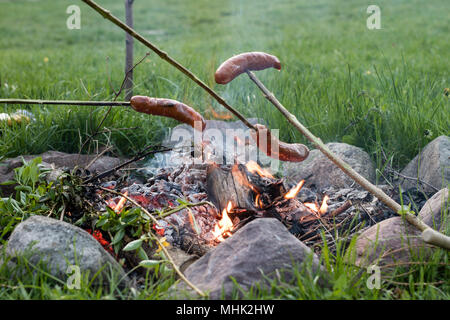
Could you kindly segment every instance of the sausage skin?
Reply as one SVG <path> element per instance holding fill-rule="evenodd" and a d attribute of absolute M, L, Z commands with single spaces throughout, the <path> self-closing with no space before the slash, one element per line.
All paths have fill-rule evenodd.
<path fill-rule="evenodd" d="M 187 105 L 175 100 L 162 98 L 152 98 L 145 96 L 134 96 L 130 99 L 131 107 L 138 112 L 154 115 L 169 117 L 181 122 L 188 124 L 195 129 L 197 129 L 194 124 L 197 121 L 201 122 L 201 131 L 205 130 L 206 123 L 202 116 L 196 111 L 192 108 Z"/>
<path fill-rule="evenodd" d="M 268 129 L 263 125 L 258 124 L 254 125 L 258 132 L 251 130 L 251 135 L 253 140 L 256 141 L 258 148 L 265 153 L 270 157 L 283 161 L 294 162 L 300 162 L 304 160 L 308 157 L 309 153 L 309 149 L 307 146 L 298 143 L 294 144 L 290 144 L 280 141 L 275 137 L 272 136 L 269 129 Z M 267 140 L 267 149 L 265 146 Z M 264 135 L 266 136 L 264 140 Z M 274 149 L 272 152 L 272 148 Z"/>
<path fill-rule="evenodd" d="M 246 52 L 232 57 L 221 64 L 217 70 L 215 74 L 215 79 L 216 83 L 221 84 L 226 84 L 231 81 L 242 73 L 246 72 L 248 70 L 261 70 L 272 67 L 276 69 L 281 70 L 281 63 L 277 57 L 263 52 Z"/>

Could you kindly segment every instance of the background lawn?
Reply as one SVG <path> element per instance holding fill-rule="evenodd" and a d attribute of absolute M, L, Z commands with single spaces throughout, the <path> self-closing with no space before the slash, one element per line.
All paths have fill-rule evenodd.
<path fill-rule="evenodd" d="M 381 167 L 380 150 L 394 157 L 394 166 L 402 166 L 433 138 L 449 132 L 449 99 L 443 95 L 444 88 L 449 87 L 449 38 L 448 7 L 445 0 L 421 1 L 378 1 L 381 11 L 381 30 L 367 30 L 366 25 L 368 3 L 361 1 L 301 1 L 237 0 L 217 1 L 197 0 L 176 1 L 137 0 L 134 5 L 135 29 L 189 68 L 246 116 L 264 118 L 272 128 L 280 128 L 281 139 L 289 141 L 307 142 L 262 96 L 253 84 L 243 75 L 227 86 L 214 85 L 213 73 L 222 61 L 234 54 L 246 51 L 264 51 L 277 55 L 284 65 L 281 73 L 269 69 L 257 74 L 267 86 L 311 131 L 326 142 L 342 141 L 363 147 Z M 100 16 L 81 1 L 19 0 L 0 0 L 0 98 L 81 99 L 112 99 L 123 78 L 124 60 L 124 32 Z M 73 107 L 1 106 L 0 110 L 5 112 L 21 107 L 29 108 L 37 115 L 37 123 L 8 130 L 4 127 L 0 140 L 0 154 L 11 156 L 26 153 L 38 153 L 51 149 L 78 153 L 81 142 L 95 129 L 107 108 Z M 220 112 L 226 111 L 180 72 L 152 53 L 135 71 L 135 94 L 173 98 L 185 101 L 211 119 L 210 107 Z M 94 147 L 110 139 L 117 154 L 127 155 L 134 153 L 148 143 L 160 142 L 168 126 L 177 125 L 174 121 L 139 114 L 123 108 L 115 108 L 103 126 L 110 129 L 82 152 L 94 152 Z M 81 7 L 81 30 L 69 30 L 66 26 L 66 9 L 72 3 Z M 124 19 L 124 1 L 100 0 L 99 4 L 109 9 L 119 18 Z M 135 42 L 135 62 L 148 52 L 144 46 Z M 121 129 L 139 127 L 131 130 Z"/>
<path fill-rule="evenodd" d="M 277 55 L 283 63 L 282 71 L 267 70 L 257 73 L 261 80 L 298 119 L 325 142 L 342 141 L 364 148 L 381 169 L 385 157 L 391 158 L 393 167 L 401 168 L 428 142 L 440 135 L 448 135 L 450 126 L 449 97 L 444 96 L 444 89 L 450 87 L 448 1 L 440 0 L 375 1 L 381 8 L 381 30 L 367 30 L 366 25 L 368 3 L 363 1 L 251 0 L 136 0 L 134 6 L 135 29 L 191 70 L 246 116 L 263 118 L 273 129 L 278 128 L 282 139 L 291 142 L 307 142 L 262 96 L 253 83 L 243 75 L 227 86 L 215 85 L 213 75 L 220 63 L 232 55 L 247 51 L 264 51 Z M 60 99 L 75 100 L 112 100 L 123 79 L 125 33 L 78 0 L 0 0 L 0 98 Z M 447 252 L 438 249 L 428 262 L 418 261 L 413 274 L 409 265 L 396 268 L 397 280 L 381 290 L 368 290 L 365 284 L 368 275 L 344 263 L 343 252 L 332 255 L 325 246 L 322 258 L 327 269 L 333 271 L 330 288 L 324 288 L 298 274 L 293 284 L 273 284 L 273 291 L 249 292 L 246 298 L 324 299 L 449 299 L 449 273 Z M 0 105 L 0 112 L 28 109 L 37 117 L 35 122 L 8 127 L 6 123 L 0 123 L 0 158 L 56 150 L 78 153 L 84 140 L 95 131 L 108 108 L 102 107 L 12 106 Z M 6 263 L 0 266 L 0 299 L 72 299 L 117 298 L 132 299 L 165 298 L 167 289 L 174 281 L 172 275 L 152 280 L 141 293 L 88 289 L 74 293 L 42 271 L 14 278 Z M 177 124 L 173 120 L 140 114 L 125 108 L 113 108 L 99 135 L 82 152 L 93 152 L 108 143 L 113 144 L 113 155 L 132 155 L 149 143 L 159 144 L 170 127 Z M 208 119 L 213 119 L 211 108 L 221 113 L 226 111 L 180 72 L 152 53 L 135 71 L 135 94 L 172 98 L 185 102 L 198 110 Z M 81 30 L 68 30 L 66 8 L 73 3 L 81 7 Z M 119 18 L 124 19 L 124 0 L 97 0 Z M 135 41 L 135 61 L 140 60 L 148 50 Z"/>

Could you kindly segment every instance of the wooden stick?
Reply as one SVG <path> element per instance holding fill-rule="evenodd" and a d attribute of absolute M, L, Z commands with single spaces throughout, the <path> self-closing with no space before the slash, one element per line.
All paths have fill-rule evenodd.
<path fill-rule="evenodd" d="M 229 104 L 212 89 L 208 86 L 189 70 L 156 46 L 143 37 L 132 28 L 128 26 L 119 19 L 112 15 L 111 12 L 98 5 L 98 4 L 91 0 L 81 0 L 84 2 L 96 11 L 106 19 L 110 21 L 125 31 L 140 42 L 153 51 L 162 59 L 166 61 L 183 73 L 187 76 L 202 88 L 216 100 L 220 104 L 230 111 L 248 127 L 256 131 L 256 129 L 248 120 Z"/>
<path fill-rule="evenodd" d="M 320 138 L 315 137 L 307 128 L 302 125 L 294 115 L 290 113 L 264 85 L 256 76 L 252 71 L 246 71 L 250 78 L 264 94 L 265 98 L 271 102 L 296 129 L 300 132 L 335 164 L 345 173 L 366 190 L 377 197 L 381 201 L 395 212 L 401 215 L 411 224 L 422 232 L 422 239 L 426 242 L 433 245 L 450 250 L 450 237 L 438 232 L 431 228 L 413 214 L 403 208 L 396 202 L 380 189 L 359 174 L 349 165 L 337 156 L 322 142 Z"/>
<path fill-rule="evenodd" d="M 0 99 L 0 104 L 27 104 L 50 105 L 67 105 L 90 106 L 130 106 L 130 102 L 126 101 L 89 101 L 67 100 L 51 100 L 29 99 Z"/>
<path fill-rule="evenodd" d="M 179 275 L 182 280 L 202 297 L 206 297 L 206 294 L 191 282 L 187 279 L 178 267 L 166 248 L 164 246 L 158 238 L 151 230 L 150 232 L 158 243 L 160 247 L 169 261 L 177 274 Z"/>

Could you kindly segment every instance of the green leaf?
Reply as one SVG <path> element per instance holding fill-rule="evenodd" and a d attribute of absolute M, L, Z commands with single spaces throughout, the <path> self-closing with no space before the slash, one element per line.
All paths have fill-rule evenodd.
<path fill-rule="evenodd" d="M 6 185 L 4 186 L 16 184 L 17 182 L 11 180 L 9 181 L 1 182 L 0 185 Z"/>
<path fill-rule="evenodd" d="M 129 214 L 121 218 L 121 221 L 126 224 L 131 224 L 136 221 L 139 217 L 139 215 L 134 213 L 130 213 L 132 214 Z"/>
<path fill-rule="evenodd" d="M 138 239 L 130 242 L 121 250 L 126 251 L 131 251 L 136 250 L 142 246 L 143 240 L 142 239 Z"/>
<path fill-rule="evenodd" d="M 112 245 L 114 245 L 120 242 L 123 238 L 125 234 L 125 229 L 123 228 L 121 228 L 115 235 L 112 242 Z"/>
<path fill-rule="evenodd" d="M 138 255 L 141 260 L 148 260 L 149 258 L 148 256 L 142 247 L 139 247 L 138 251 Z"/>
<path fill-rule="evenodd" d="M 162 260 L 144 260 L 140 262 L 139 265 L 146 268 L 153 268 L 163 262 L 165 262 Z"/>
<path fill-rule="evenodd" d="M 99 228 L 105 225 L 108 221 L 108 219 L 107 218 L 102 216 L 103 217 L 99 217 L 101 218 L 97 221 L 96 226 L 97 227 Z"/>

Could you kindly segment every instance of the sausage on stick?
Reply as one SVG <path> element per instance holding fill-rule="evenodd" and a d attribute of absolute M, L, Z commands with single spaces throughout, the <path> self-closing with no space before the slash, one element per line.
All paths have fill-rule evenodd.
<path fill-rule="evenodd" d="M 202 132 L 205 129 L 206 123 L 202 116 L 192 108 L 187 105 L 175 100 L 160 98 L 153 98 L 145 96 L 133 96 L 130 101 L 132 108 L 137 111 L 143 113 L 173 118 L 178 121 L 188 124 L 195 129 L 201 129 Z M 201 125 L 195 125 L 196 122 L 200 123 Z"/>

